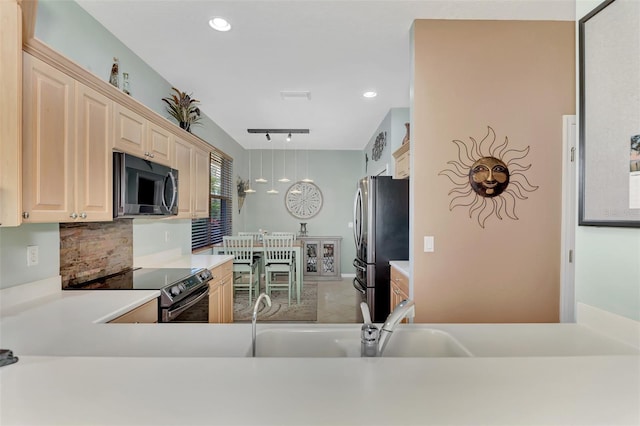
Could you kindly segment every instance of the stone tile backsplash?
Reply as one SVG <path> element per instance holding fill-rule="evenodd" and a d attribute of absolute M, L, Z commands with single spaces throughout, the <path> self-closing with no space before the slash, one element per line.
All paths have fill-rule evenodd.
<path fill-rule="evenodd" d="M 81 282 L 122 271 L 133 266 L 133 221 L 128 219 L 121 219 L 111 222 L 103 222 L 68 224 L 60 224 L 60 272 L 62 279 L 62 288 Z"/>

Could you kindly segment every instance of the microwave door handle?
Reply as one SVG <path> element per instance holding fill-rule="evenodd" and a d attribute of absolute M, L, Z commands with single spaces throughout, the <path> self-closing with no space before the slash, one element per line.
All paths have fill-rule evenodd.
<path fill-rule="evenodd" d="M 171 212 L 176 203 L 177 187 L 175 178 L 172 172 L 169 172 L 166 178 L 165 179 L 165 189 L 167 185 L 167 181 L 170 181 L 172 186 L 172 196 L 171 201 L 169 205 L 167 205 L 164 192 L 163 190 L 163 204 L 168 211 Z"/>

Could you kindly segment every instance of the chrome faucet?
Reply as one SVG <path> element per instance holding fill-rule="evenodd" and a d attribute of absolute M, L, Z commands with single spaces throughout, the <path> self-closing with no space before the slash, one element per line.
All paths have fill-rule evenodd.
<path fill-rule="evenodd" d="M 254 305 L 253 313 L 252 318 L 252 357 L 255 357 L 256 349 L 256 326 L 258 309 L 261 301 L 264 299 L 268 307 L 271 307 L 271 300 L 269 296 L 265 293 L 261 293 L 257 299 Z"/>
<path fill-rule="evenodd" d="M 386 319 L 380 331 L 375 325 L 371 324 L 368 307 L 364 301 L 360 306 L 362 310 L 364 319 L 364 323 L 361 329 L 361 356 L 368 357 L 382 356 L 389 339 L 396 325 L 404 318 L 408 316 L 414 317 L 415 311 L 414 302 L 410 300 L 402 300 L 395 308 Z"/>
<path fill-rule="evenodd" d="M 382 355 L 390 337 L 396 325 L 405 317 L 413 317 L 415 314 L 415 310 L 414 301 L 406 299 L 399 303 L 386 319 L 385 322 L 380 331 L 378 356 Z"/>

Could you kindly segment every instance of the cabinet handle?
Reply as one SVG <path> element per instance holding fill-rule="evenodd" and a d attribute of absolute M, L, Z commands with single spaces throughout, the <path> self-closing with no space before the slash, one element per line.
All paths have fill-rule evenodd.
<path fill-rule="evenodd" d="M 77 219 L 78 216 L 77 213 L 73 212 L 74 213 L 70 214 L 70 218 L 75 219 Z"/>
<path fill-rule="evenodd" d="M 149 156 L 149 152 L 145 151 L 144 154 L 144 156 Z"/>
<path fill-rule="evenodd" d="M 22 217 L 25 219 L 29 219 L 30 215 L 29 212 L 23 212 Z"/>
<path fill-rule="evenodd" d="M 155 155 L 152 153 L 151 153 L 148 155 L 152 158 L 155 158 Z"/>
<path fill-rule="evenodd" d="M 82 219 L 86 219 L 87 217 L 87 216 L 86 212 L 82 212 L 80 216 Z"/>

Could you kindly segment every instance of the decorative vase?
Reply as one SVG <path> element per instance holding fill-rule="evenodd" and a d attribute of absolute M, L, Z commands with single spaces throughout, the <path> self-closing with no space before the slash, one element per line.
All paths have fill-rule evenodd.
<path fill-rule="evenodd" d="M 180 128 L 181 128 L 187 131 L 188 132 L 190 132 L 190 127 L 191 123 L 187 122 L 180 122 L 179 124 Z"/>
<path fill-rule="evenodd" d="M 303 237 L 307 236 L 307 229 L 306 227 L 307 223 L 300 223 L 300 225 L 299 236 Z"/>
<path fill-rule="evenodd" d="M 129 74 L 127 73 L 123 73 L 122 89 L 125 94 L 130 95 L 131 95 L 130 91 L 129 80 Z"/>
<path fill-rule="evenodd" d="M 114 86 L 114 87 L 119 88 L 119 62 L 118 58 L 114 57 L 113 60 L 114 61 L 112 65 L 109 82 Z"/>
<path fill-rule="evenodd" d="M 410 140 L 410 123 L 406 122 L 408 123 L 405 123 L 406 130 L 406 134 L 402 141 L 402 145 L 409 142 Z"/>

